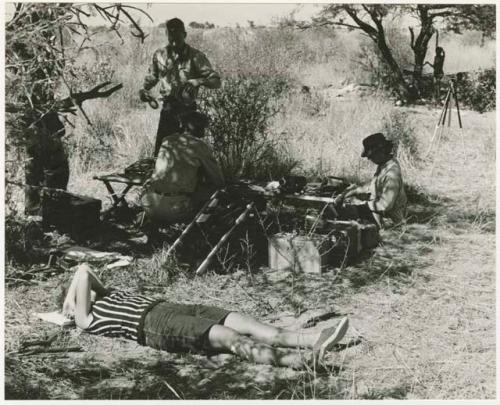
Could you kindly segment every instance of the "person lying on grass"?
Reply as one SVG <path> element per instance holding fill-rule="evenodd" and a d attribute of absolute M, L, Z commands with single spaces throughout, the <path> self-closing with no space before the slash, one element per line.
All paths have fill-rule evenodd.
<path fill-rule="evenodd" d="M 231 353 L 251 362 L 297 368 L 310 366 L 315 362 L 322 362 L 325 353 L 341 340 L 348 328 L 348 319 L 343 317 L 336 326 L 321 330 L 309 330 L 291 331 L 264 324 L 249 316 L 228 310 L 209 306 L 173 303 L 127 292 L 106 288 L 87 263 L 78 266 L 62 303 L 62 311 L 65 316 L 74 317 L 77 327 L 89 333 L 113 337 L 124 337 L 150 347 L 171 352 Z M 289 349 L 291 348 L 313 349 L 306 352 Z"/>

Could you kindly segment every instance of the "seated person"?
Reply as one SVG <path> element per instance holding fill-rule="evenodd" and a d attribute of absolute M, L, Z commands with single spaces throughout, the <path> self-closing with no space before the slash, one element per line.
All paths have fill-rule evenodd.
<path fill-rule="evenodd" d="M 393 155 L 393 145 L 392 141 L 386 139 L 382 133 L 376 133 L 366 137 L 363 141 L 364 149 L 361 156 L 367 158 L 377 165 L 377 169 L 371 182 L 362 186 L 351 186 L 343 193 L 342 198 L 357 197 L 362 199 L 368 195 L 368 202 L 358 206 L 356 212 L 358 218 L 367 219 L 371 219 L 381 228 L 387 227 L 387 221 L 391 220 L 393 225 L 401 224 L 404 221 L 406 214 L 407 199 L 404 187 L 400 165 Z M 353 214 L 349 213 L 349 209 L 340 209 L 339 215 L 352 218 Z"/>
<path fill-rule="evenodd" d="M 181 132 L 165 138 L 162 143 L 160 149 L 151 178 L 145 183 L 141 203 L 148 218 L 156 224 L 170 224 L 187 220 L 193 217 L 195 213 L 211 195 L 214 191 L 223 187 L 224 183 L 222 172 L 209 145 L 201 139 L 204 135 L 204 131 L 208 123 L 207 116 L 195 111 L 190 111 L 181 116 Z"/>
<path fill-rule="evenodd" d="M 64 316 L 74 316 L 77 327 L 89 333 L 113 337 L 124 337 L 153 348 L 174 352 L 232 353 L 246 360 L 258 363 L 300 368 L 323 359 L 325 352 L 329 351 L 346 333 L 348 326 L 348 318 L 342 318 L 336 326 L 321 330 L 307 330 L 291 331 L 264 324 L 246 315 L 224 309 L 201 305 L 187 305 L 169 302 L 131 293 L 106 288 L 88 265 L 83 264 L 78 267 L 66 293 L 61 291 L 65 298 L 62 305 Z M 312 352 L 302 353 L 285 348 L 299 348 L 312 348 Z"/>

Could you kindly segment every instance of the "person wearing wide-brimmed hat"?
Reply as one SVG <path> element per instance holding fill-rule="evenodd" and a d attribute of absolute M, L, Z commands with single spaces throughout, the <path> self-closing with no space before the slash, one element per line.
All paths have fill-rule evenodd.
<path fill-rule="evenodd" d="M 371 182 L 365 185 L 350 188 L 344 195 L 345 198 L 352 197 L 361 197 L 368 194 L 369 198 L 365 208 L 367 208 L 380 228 L 385 227 L 390 219 L 393 225 L 401 224 L 404 221 L 406 214 L 407 197 L 405 191 L 401 168 L 397 160 L 393 155 L 393 142 L 389 140 L 381 133 L 376 133 L 366 137 L 363 141 L 363 151 L 361 156 L 365 157 L 377 165 L 377 169 Z"/>

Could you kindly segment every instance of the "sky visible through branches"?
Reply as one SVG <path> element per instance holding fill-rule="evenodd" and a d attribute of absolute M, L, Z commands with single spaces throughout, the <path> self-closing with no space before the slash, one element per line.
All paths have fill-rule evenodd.
<path fill-rule="evenodd" d="M 287 17 L 293 12 L 296 19 L 305 20 L 316 14 L 320 11 L 322 5 L 309 3 L 305 4 L 289 3 L 208 3 L 205 4 L 189 3 L 127 3 L 138 7 L 150 14 L 154 21 L 154 24 L 144 18 L 141 22 L 144 26 L 153 25 L 157 25 L 170 18 L 177 17 L 182 19 L 187 23 L 194 21 L 199 22 L 209 22 L 219 26 L 234 26 L 237 24 L 241 26 L 248 26 L 248 21 L 252 21 L 257 25 L 271 25 L 280 18 Z M 6 3 L 6 21 L 10 19 L 14 11 L 13 3 Z M 97 25 L 102 24 L 102 19 L 95 17 L 89 21 L 90 25 Z"/>

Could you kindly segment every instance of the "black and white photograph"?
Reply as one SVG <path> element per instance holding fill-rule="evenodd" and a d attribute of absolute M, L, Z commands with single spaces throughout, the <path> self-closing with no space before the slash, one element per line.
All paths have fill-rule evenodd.
<path fill-rule="evenodd" d="M 4 400 L 491 400 L 497 398 L 496 379 L 496 6 L 494 1 L 449 3 L 240 3 L 138 3 L 5 2 L 1 7 L 4 20 L 4 270 Z"/>

